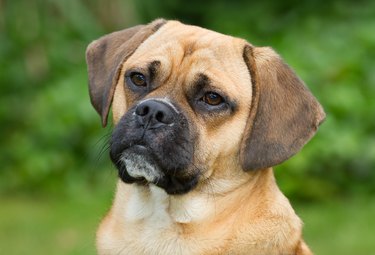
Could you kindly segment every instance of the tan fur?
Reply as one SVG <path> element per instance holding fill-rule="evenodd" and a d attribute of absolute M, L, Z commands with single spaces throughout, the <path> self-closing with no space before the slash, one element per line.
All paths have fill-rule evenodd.
<path fill-rule="evenodd" d="M 148 37 L 121 65 L 114 95 L 112 107 L 114 121 L 116 125 L 128 108 L 137 102 L 124 85 L 125 70 L 141 67 L 155 59 L 160 60 L 162 70 L 159 76 L 161 87 L 149 93 L 145 98 L 165 98 L 178 102 L 190 120 L 195 121 L 200 136 L 195 149 L 194 166 L 206 166 L 207 171 L 203 173 L 198 186 L 187 194 L 171 196 L 166 194 L 164 190 L 152 185 L 146 186 L 124 184 L 119 179 L 113 206 L 101 223 L 97 233 L 97 247 L 99 255 L 111 254 L 210 255 L 218 254 L 239 255 L 307 255 L 312 254 L 302 239 L 302 223 L 292 208 L 287 198 L 281 193 L 275 181 L 272 168 L 267 168 L 255 171 L 244 171 L 241 162 L 240 150 L 244 149 L 243 142 L 251 138 L 245 137 L 246 130 L 251 129 L 248 119 L 256 120 L 251 111 L 255 98 L 253 88 L 250 81 L 255 79 L 255 75 L 262 75 L 259 70 L 248 72 L 256 63 L 245 63 L 244 58 L 244 47 L 248 44 L 243 40 L 224 35 L 197 27 L 184 25 L 175 21 L 169 21 Z M 205 119 L 194 113 L 184 96 L 198 72 L 203 72 L 214 79 L 213 85 L 223 90 L 238 102 L 238 109 L 233 116 L 215 116 Z M 250 61 L 273 61 L 275 54 L 272 50 L 263 49 L 257 58 Z M 323 113 L 318 117 L 320 122 L 323 117 Z"/>

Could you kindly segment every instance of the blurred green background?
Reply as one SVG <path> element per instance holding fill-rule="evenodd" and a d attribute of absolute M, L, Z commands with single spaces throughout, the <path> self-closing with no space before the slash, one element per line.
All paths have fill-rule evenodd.
<path fill-rule="evenodd" d="M 327 119 L 311 142 L 295 157 L 275 169 L 279 185 L 290 200 L 305 223 L 304 236 L 316 254 L 366 255 L 374 254 L 375 204 L 375 1 L 331 1 L 327 0 L 305 1 L 290 0 L 280 1 L 266 1 L 138 0 L 0 0 L 0 142 L 0 254 L 95 254 L 94 239 L 96 226 L 111 203 L 117 173 L 109 161 L 107 146 L 112 126 L 102 129 L 99 118 L 89 102 L 85 58 L 85 49 L 89 42 L 104 34 L 161 17 L 179 20 L 243 38 L 259 46 L 272 46 L 296 71 L 307 84 L 325 108 Z"/>

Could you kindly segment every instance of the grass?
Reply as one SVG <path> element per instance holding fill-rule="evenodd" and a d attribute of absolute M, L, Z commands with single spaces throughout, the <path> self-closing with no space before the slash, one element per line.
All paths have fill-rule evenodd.
<path fill-rule="evenodd" d="M 334 254 L 347 255 L 365 255 L 374 254 L 375 244 L 374 240 L 375 220 L 375 198 L 353 198 L 329 203 L 307 205 L 297 205 L 296 210 L 305 223 L 304 234 L 306 240 L 316 255 Z"/>
<path fill-rule="evenodd" d="M 59 199 L 54 201 L 42 200 L 28 200 L 16 198 L 16 199 L 2 199 L 1 221 L 0 224 L 1 230 L 0 237 L 1 241 L 0 254 L 94 254 L 93 241 L 94 226 L 96 217 L 94 213 L 88 209 L 87 204 L 85 205 Z"/>
<path fill-rule="evenodd" d="M 112 193 L 114 186 L 112 180 L 104 187 L 76 192 L 74 196 L 32 198 L 23 196 L 1 197 L 0 224 L 0 254 L 20 255 L 25 254 L 81 254 L 95 254 L 95 248 L 94 244 L 96 227 L 110 205 Z M 365 255 L 372 254 L 375 246 L 373 240 L 375 225 L 375 199 L 363 199 L 350 199 L 343 201 L 336 201 L 331 203 L 299 204 L 294 205 L 298 213 L 305 222 L 304 234 L 307 242 L 316 254 Z"/>
<path fill-rule="evenodd" d="M 107 185 L 104 187 L 90 188 L 86 187 L 76 191 L 73 195 L 51 195 L 35 198 L 23 195 L 21 196 L 8 197 L 0 196 L 0 254 L 19 255 L 23 254 L 58 255 L 74 255 L 95 254 L 95 232 L 98 224 L 110 205 L 114 184 L 112 180 L 107 180 Z"/>

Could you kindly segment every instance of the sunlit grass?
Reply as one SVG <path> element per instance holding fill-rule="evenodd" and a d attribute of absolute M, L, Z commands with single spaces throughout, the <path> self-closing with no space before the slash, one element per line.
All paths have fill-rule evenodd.
<path fill-rule="evenodd" d="M 355 198 L 339 201 L 334 201 L 330 203 L 307 205 L 297 205 L 296 209 L 300 216 L 304 221 L 305 225 L 304 229 L 305 239 L 311 247 L 315 254 L 320 255 L 330 254 L 351 255 L 365 255 L 374 254 L 375 242 L 374 243 L 375 217 L 375 198 Z"/>
<path fill-rule="evenodd" d="M 53 254 L 58 255 L 77 254 L 81 255 L 88 254 L 95 254 L 95 231 L 100 220 L 108 209 L 111 202 L 112 192 L 114 185 L 113 181 L 108 179 L 106 187 L 97 187 L 97 189 L 87 188 L 80 190 L 76 190 L 76 194 L 66 195 L 51 195 L 47 197 L 35 198 L 22 196 L 10 197 L 0 197 L 1 204 L 0 215 L 0 254 L 18 255 L 25 254 Z"/>

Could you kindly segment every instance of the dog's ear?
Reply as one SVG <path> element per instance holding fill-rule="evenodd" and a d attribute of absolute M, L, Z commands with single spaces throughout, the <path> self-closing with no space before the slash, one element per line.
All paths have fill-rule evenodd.
<path fill-rule="evenodd" d="M 151 35 L 157 31 L 167 21 L 159 19 L 147 25 L 140 25 L 120 31 L 109 34 L 98 39 L 89 44 L 86 51 L 86 61 L 88 66 L 89 86 L 90 99 L 92 104 L 101 117 L 103 127 L 105 127 L 107 123 L 108 114 L 113 97 L 115 86 L 119 78 L 120 70 L 122 64 L 137 49 L 139 45 L 147 39 Z"/>
<path fill-rule="evenodd" d="M 246 130 L 241 147 L 240 156 L 241 163 L 244 170 L 254 170 L 267 168 L 281 163 L 299 151 L 316 132 L 318 127 L 325 118 L 325 114 L 321 106 L 304 84 L 287 64 L 285 64 L 278 54 L 268 47 L 254 47 L 248 44 L 244 50 L 244 59 L 248 67 L 250 73 L 252 86 L 252 100 L 249 119 L 247 123 Z"/>

